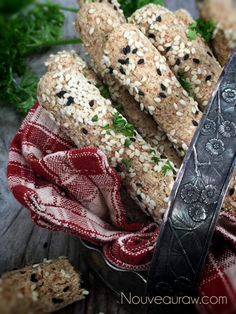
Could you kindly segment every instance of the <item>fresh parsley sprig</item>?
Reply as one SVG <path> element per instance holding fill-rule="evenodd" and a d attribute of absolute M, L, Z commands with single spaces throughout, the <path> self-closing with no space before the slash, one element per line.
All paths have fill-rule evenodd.
<path fill-rule="evenodd" d="M 178 80 L 181 85 L 189 95 L 189 96 L 193 96 L 191 83 L 186 80 L 185 75 L 183 72 L 178 72 L 177 77 Z"/>
<path fill-rule="evenodd" d="M 62 38 L 62 27 L 64 24 L 65 17 L 61 10 L 74 11 L 76 13 L 77 9 L 64 7 L 50 2 L 39 3 L 37 2 L 21 11 L 15 12 L 19 7 L 18 1 L 12 0 L 10 2 L 15 3 L 16 7 L 12 6 L 10 14 L 7 6 L 4 7 L 5 10 L 0 15 L 0 25 L 1 29 L 0 40 L 0 70 L 1 74 L 0 83 L 0 99 L 1 103 L 13 105 L 20 113 L 26 113 L 32 106 L 36 99 L 36 90 L 38 78 L 26 64 L 26 58 L 33 53 L 55 45 L 71 44 L 81 42 L 76 38 L 70 38 L 68 39 Z M 27 4 L 35 1 L 25 0 L 23 4 Z"/>
<path fill-rule="evenodd" d="M 187 35 L 190 40 L 194 40 L 196 39 L 198 34 L 200 34 L 203 39 L 207 42 L 209 42 L 213 37 L 213 36 L 216 26 L 215 22 L 211 20 L 207 21 L 203 21 L 205 20 L 198 18 L 200 19 L 196 19 L 193 23 L 189 25 L 187 32 Z"/>

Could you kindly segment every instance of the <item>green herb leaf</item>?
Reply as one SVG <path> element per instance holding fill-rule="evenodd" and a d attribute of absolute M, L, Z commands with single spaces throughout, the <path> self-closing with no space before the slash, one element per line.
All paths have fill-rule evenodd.
<path fill-rule="evenodd" d="M 192 95 L 192 88 L 191 83 L 186 80 L 185 75 L 183 72 L 178 72 L 177 78 L 179 81 L 181 85 L 187 92 L 191 97 Z"/>
<path fill-rule="evenodd" d="M 103 85 L 99 87 L 100 92 L 102 96 L 103 97 L 107 99 L 110 99 L 110 93 L 108 87 L 104 85 Z"/>
<path fill-rule="evenodd" d="M 98 115 L 94 115 L 91 120 L 93 121 L 91 122 L 97 122 L 98 120 Z"/>
<path fill-rule="evenodd" d="M 127 159 L 122 159 L 121 161 L 124 165 L 125 166 L 127 171 L 129 172 L 131 165 L 131 161 Z"/>
<path fill-rule="evenodd" d="M 188 39 L 193 40 L 195 40 L 197 38 L 197 34 L 196 30 L 192 29 L 188 29 L 187 35 Z"/>
<path fill-rule="evenodd" d="M 164 176 L 167 176 L 169 172 L 173 170 L 173 167 L 170 161 L 167 161 L 163 167 L 162 168 L 162 172 Z"/>
<path fill-rule="evenodd" d="M 124 108 L 122 104 L 117 104 L 115 107 L 118 112 L 122 114 L 124 112 Z"/>
<path fill-rule="evenodd" d="M 126 146 L 124 147 L 129 147 L 132 143 L 132 142 L 128 137 L 125 141 L 124 145 Z"/>
<path fill-rule="evenodd" d="M 127 137 L 132 137 L 135 135 L 134 126 L 126 121 L 123 117 L 119 112 L 116 112 L 113 117 L 113 130 L 118 133 L 121 133 Z"/>
<path fill-rule="evenodd" d="M 216 27 L 216 26 L 215 22 L 211 20 L 207 21 L 203 21 L 205 20 L 198 18 L 200 19 L 196 19 L 195 22 L 189 25 L 187 35 L 190 40 L 195 40 L 197 36 L 197 34 L 200 34 L 203 39 L 207 42 L 209 42 L 213 37 L 214 31 Z"/>
<path fill-rule="evenodd" d="M 158 155 L 153 155 L 155 156 L 152 156 L 152 161 L 153 161 L 158 165 L 160 161 L 160 157 L 156 156 Z"/>
<path fill-rule="evenodd" d="M 123 10 L 126 17 L 130 17 L 136 10 L 150 3 L 153 3 L 164 6 L 165 5 L 165 1 L 163 0 L 152 0 L 154 1 L 146 0 L 119 0 L 119 2 L 121 6 L 122 10 Z"/>
<path fill-rule="evenodd" d="M 0 26 L 1 30 L 0 41 L 0 70 L 1 74 L 0 83 L 0 101 L 4 103 L 15 106 L 19 112 L 26 113 L 32 106 L 36 100 L 36 96 L 37 78 L 30 68 L 26 66 L 25 59 L 34 52 L 38 52 L 40 49 L 47 48 L 54 45 L 79 42 L 80 40 L 74 38 L 70 39 L 60 39 L 62 32 L 62 27 L 64 24 L 65 15 L 61 12 L 62 6 L 50 2 L 40 3 L 29 0 L 16 1 L 18 0 L 1 1 L 0 6 L 4 9 L 0 15 Z M 26 7 L 24 11 L 16 12 L 24 6 L 31 2 L 35 2 L 31 6 Z M 74 9 L 62 7 L 69 11 Z M 8 2 L 6 7 L 5 3 Z M 11 14 L 13 12 L 17 13 Z"/>

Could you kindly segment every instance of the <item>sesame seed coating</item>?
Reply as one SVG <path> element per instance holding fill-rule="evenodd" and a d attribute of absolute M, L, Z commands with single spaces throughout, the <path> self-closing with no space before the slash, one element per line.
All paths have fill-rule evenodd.
<path fill-rule="evenodd" d="M 161 218 L 160 210 L 166 207 L 165 199 L 169 196 L 174 180 L 172 169 L 172 164 L 166 159 L 161 157 L 160 153 L 152 147 L 135 131 L 132 135 L 132 140 L 128 147 L 125 145 L 127 142 L 127 136 L 113 127 L 115 118 L 126 124 L 127 122 L 112 106 L 110 101 L 102 97 L 98 89 L 85 78 L 78 68 L 75 71 L 73 63 L 63 70 L 59 69 L 47 72 L 41 79 L 38 86 L 38 102 L 53 116 L 55 120 L 78 147 L 98 147 L 105 153 L 112 167 L 120 166 L 122 170 L 121 176 L 129 194 L 138 204 L 142 209 L 150 214 L 157 221 Z M 66 106 L 68 97 L 73 97 L 74 101 L 70 106 Z M 67 92 L 61 99 L 56 95 L 62 90 Z M 171 165 L 170 170 L 164 175 L 163 170 L 167 165 Z M 137 187 L 136 183 L 140 182 L 140 178 L 142 182 L 142 187 Z M 137 195 L 142 195 L 142 202 L 138 199 Z M 95 105 L 90 105 L 93 100 Z"/>
<path fill-rule="evenodd" d="M 78 14 L 76 20 L 76 27 L 79 32 L 86 49 L 90 56 L 93 60 L 95 65 L 96 71 L 102 78 L 105 84 L 108 86 L 111 97 L 115 103 L 122 104 L 122 106 L 124 115 L 135 127 L 138 131 L 145 139 L 149 143 L 155 147 L 175 164 L 179 166 L 181 164 L 181 160 L 177 155 L 170 141 L 166 137 L 163 131 L 160 130 L 155 122 L 149 114 L 145 112 L 142 102 L 136 101 L 129 93 L 114 77 L 114 70 L 112 66 L 109 66 L 107 73 L 104 73 L 104 69 L 101 64 L 102 57 L 100 57 L 105 48 L 105 42 L 107 41 L 109 33 L 116 27 L 117 23 L 121 23 L 115 11 L 104 3 L 92 3 L 90 4 L 85 4 Z M 131 48 L 128 44 L 122 48 L 122 52 L 119 61 L 120 64 L 128 65 L 129 61 L 128 55 L 132 53 L 137 53 L 138 49 L 134 48 L 131 52 Z M 109 12 L 109 18 L 115 21 L 112 26 L 107 24 L 107 12 Z M 94 33 L 91 37 L 86 30 L 92 27 L 95 29 Z M 101 21 L 98 27 L 96 25 L 96 19 Z M 142 91 L 138 90 L 139 96 L 144 96 Z M 93 14 L 89 14 L 87 13 L 92 10 Z M 144 76 L 143 81 L 146 79 Z M 120 68 L 116 70 L 120 71 Z"/>
<path fill-rule="evenodd" d="M 142 32 L 147 36 L 151 33 L 156 36 L 151 40 L 153 44 L 166 59 L 167 62 L 171 69 L 177 76 L 179 72 L 184 73 L 185 79 L 191 82 L 193 96 L 203 109 L 205 103 L 209 98 L 222 70 L 218 62 L 207 54 L 206 44 L 200 36 L 195 40 L 189 40 L 187 34 L 187 27 L 182 20 L 178 20 L 177 16 L 172 12 L 165 8 L 154 4 L 150 4 L 136 11 L 129 19 L 130 22 L 137 25 Z M 162 19 L 162 22 L 156 22 L 154 18 L 161 15 Z M 205 80 L 206 75 L 211 75 L 211 79 L 208 84 Z M 199 87 L 199 91 L 196 93 L 195 87 Z M 186 71 L 187 66 L 193 71 Z M 188 21 L 191 19 L 187 16 L 185 20 Z M 181 12 L 181 16 L 183 16 L 184 12 Z M 195 74 L 191 72 L 197 72 Z"/>
<path fill-rule="evenodd" d="M 106 45 L 103 61 L 105 68 L 110 64 L 113 68 L 117 70 L 114 74 L 121 84 L 127 88 L 137 101 L 141 100 L 145 108 L 154 119 L 160 127 L 167 135 L 170 141 L 177 147 L 188 147 L 195 130 L 192 124 L 193 119 L 200 121 L 201 114 L 197 115 L 198 109 L 196 102 L 185 94 L 182 88 L 174 75 L 166 63 L 165 59 L 135 25 L 129 24 L 123 24 L 115 29 L 110 35 Z M 124 47 L 132 40 L 132 49 L 136 47 L 140 51 L 144 54 L 143 61 L 140 65 L 140 57 L 136 54 L 129 54 L 129 65 L 124 66 L 126 74 L 123 74 L 118 71 L 120 66 L 118 62 L 121 56 L 122 47 Z M 178 110 L 172 104 L 178 103 L 182 100 L 188 105 L 184 106 L 180 104 Z M 160 84 L 164 84 L 167 88 L 167 91 L 163 91 Z M 172 130 L 176 131 L 174 137 L 169 134 Z M 139 92 L 140 88 L 143 92 L 144 96 L 140 97 Z M 158 72 L 158 68 L 162 73 L 161 77 Z M 183 131 L 183 124 L 187 127 Z M 143 82 L 143 77 L 147 78 Z"/>

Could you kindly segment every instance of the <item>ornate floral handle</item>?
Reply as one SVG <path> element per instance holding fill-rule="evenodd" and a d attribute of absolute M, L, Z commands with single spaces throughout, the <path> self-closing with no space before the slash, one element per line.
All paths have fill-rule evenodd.
<path fill-rule="evenodd" d="M 236 164 L 236 49 L 235 49 L 224 70 L 208 105 L 207 110 L 198 128 L 182 166 L 171 195 L 169 206 L 164 218 L 148 277 L 147 290 L 147 296 L 155 296 L 166 295 L 170 296 L 181 295 L 194 295 L 200 274 L 206 258 L 219 213 L 230 179 Z"/>

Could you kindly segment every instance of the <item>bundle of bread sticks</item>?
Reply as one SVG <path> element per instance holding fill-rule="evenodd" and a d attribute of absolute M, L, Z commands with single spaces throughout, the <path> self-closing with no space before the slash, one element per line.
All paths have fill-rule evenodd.
<path fill-rule="evenodd" d="M 219 36 L 214 39 L 214 52 L 199 34 L 193 40 L 188 37 L 188 26 L 193 23 L 192 17 L 184 9 L 173 12 L 162 6 L 154 4 L 145 5 L 126 20 L 118 1 L 79 1 L 80 8 L 76 18 L 76 27 L 84 46 L 92 61 L 92 67 L 88 66 L 75 52 L 61 52 L 50 57 L 47 63 L 48 71 L 41 79 L 38 86 L 38 98 L 40 105 L 46 109 L 51 117 L 79 147 L 98 147 L 105 153 L 110 164 L 120 173 L 123 185 L 142 210 L 156 221 L 160 222 L 168 201 L 177 173 L 207 104 L 222 71 L 221 67 L 228 57 L 231 43 L 223 54 Z M 234 173 L 223 207 L 235 212 L 236 202 L 235 184 L 236 175 Z M 201 10 L 210 14 L 210 10 L 203 9 L 206 1 L 202 1 Z M 182 77 L 189 88 L 185 88 L 181 79 Z"/>

